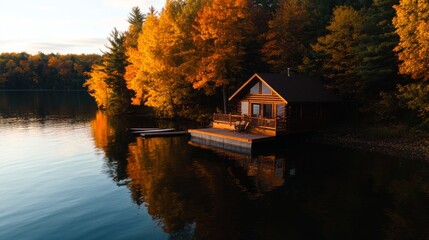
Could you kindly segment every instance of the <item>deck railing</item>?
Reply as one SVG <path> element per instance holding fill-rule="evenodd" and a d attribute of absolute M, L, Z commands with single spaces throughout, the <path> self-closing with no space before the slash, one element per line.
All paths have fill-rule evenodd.
<path fill-rule="evenodd" d="M 235 124 L 235 122 L 245 120 L 243 121 L 248 121 L 250 126 L 253 127 L 262 127 L 266 128 L 279 130 L 278 127 L 282 126 L 282 124 L 278 125 L 278 120 L 274 119 L 252 117 L 245 115 L 237 115 L 229 114 L 215 113 L 213 117 L 214 121 L 227 123 L 231 125 Z"/>

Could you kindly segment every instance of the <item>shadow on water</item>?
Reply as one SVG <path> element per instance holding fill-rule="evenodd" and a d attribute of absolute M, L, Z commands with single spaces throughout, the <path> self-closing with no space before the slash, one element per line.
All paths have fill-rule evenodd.
<path fill-rule="evenodd" d="M 193 144 L 183 137 L 155 138 L 145 139 L 125 132 L 127 125 L 117 119 L 110 119 L 101 113 L 97 113 L 96 119 L 91 122 L 96 146 L 105 152 L 107 172 L 117 184 L 125 186 L 130 190 L 131 198 L 136 205 L 146 207 L 148 212 L 172 239 L 286 239 L 373 239 L 427 239 L 429 235 L 429 163 L 390 157 L 378 154 L 355 151 L 335 147 L 304 143 L 297 141 L 280 141 L 262 148 L 250 155 L 231 152 L 215 148 Z M 159 126 L 159 122 L 152 122 L 146 127 Z"/>

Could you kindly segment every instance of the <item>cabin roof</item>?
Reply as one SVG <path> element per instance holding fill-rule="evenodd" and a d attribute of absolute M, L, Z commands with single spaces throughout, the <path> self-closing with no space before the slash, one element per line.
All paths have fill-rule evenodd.
<path fill-rule="evenodd" d="M 256 73 L 235 92 L 232 95 L 229 99 L 231 101 L 244 96 L 253 85 L 260 80 L 268 86 L 271 90 L 282 98 L 286 103 L 291 102 L 335 102 L 339 99 L 325 89 L 320 79 L 307 75 L 291 75 L 289 76 L 280 74 L 268 73 Z"/>

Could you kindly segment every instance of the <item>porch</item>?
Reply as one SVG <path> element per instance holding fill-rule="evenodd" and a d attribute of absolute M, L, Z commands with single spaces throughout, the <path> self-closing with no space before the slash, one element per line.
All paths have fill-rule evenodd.
<path fill-rule="evenodd" d="M 248 131 L 254 133 L 258 133 L 265 134 L 271 136 L 275 136 L 281 133 L 286 133 L 286 118 L 272 118 L 254 117 L 246 115 L 238 115 L 230 114 L 214 113 L 213 118 L 213 127 L 216 128 L 223 129 L 234 130 L 237 122 L 245 121 L 249 123 Z"/>

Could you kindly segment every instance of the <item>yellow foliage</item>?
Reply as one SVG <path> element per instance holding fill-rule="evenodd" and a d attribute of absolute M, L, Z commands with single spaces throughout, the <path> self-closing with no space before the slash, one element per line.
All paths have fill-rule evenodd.
<path fill-rule="evenodd" d="M 88 87 L 88 91 L 92 97 L 94 97 L 95 100 L 99 108 L 107 108 L 108 102 L 108 96 L 112 93 L 112 89 L 108 89 L 107 85 L 104 80 L 107 78 L 107 74 L 104 71 L 104 67 L 100 65 L 93 65 L 91 72 L 88 73 L 89 77 L 83 86 Z"/>
<path fill-rule="evenodd" d="M 400 0 L 399 5 L 395 5 L 396 13 L 396 17 L 392 20 L 396 28 L 396 32 L 400 38 L 399 44 L 395 49 L 401 62 L 399 68 L 400 73 L 408 75 L 415 79 L 429 80 L 429 31 L 429 1 L 411 0 Z"/>
<path fill-rule="evenodd" d="M 100 149 L 104 149 L 108 148 L 109 138 L 114 135 L 115 131 L 112 127 L 109 126 L 108 117 L 101 111 L 97 111 L 95 119 L 92 120 L 90 124 L 91 125 L 92 133 L 95 142 L 95 146 Z"/>
<path fill-rule="evenodd" d="M 128 53 L 130 65 L 126 68 L 127 72 L 125 76 L 127 83 L 127 87 L 135 91 L 136 95 L 132 102 L 135 104 L 144 104 L 153 108 L 161 115 L 169 117 L 174 116 L 177 112 L 175 107 L 184 106 L 184 101 L 190 94 L 190 85 L 186 83 L 185 79 L 180 73 L 179 69 L 183 61 L 182 55 L 186 40 L 183 36 L 183 32 L 178 25 L 178 20 L 181 15 L 181 10 L 184 5 L 181 2 L 169 1 L 159 17 L 154 14 L 150 14 L 143 25 L 141 33 L 138 40 L 138 50 L 129 49 Z"/>

